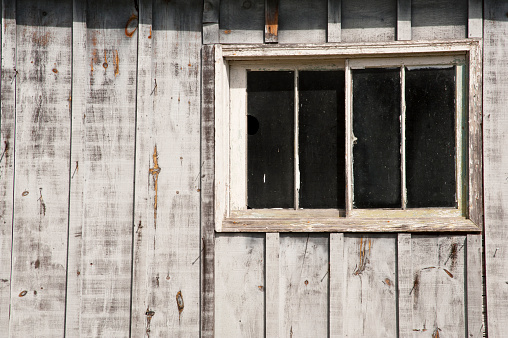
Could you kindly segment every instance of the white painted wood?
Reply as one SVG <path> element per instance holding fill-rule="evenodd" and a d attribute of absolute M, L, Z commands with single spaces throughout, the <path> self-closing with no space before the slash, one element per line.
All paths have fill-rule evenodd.
<path fill-rule="evenodd" d="M 344 234 L 340 233 L 330 233 L 329 242 L 329 324 L 329 338 L 337 338 L 342 337 L 343 332 L 344 304 L 344 281 L 345 279 L 343 275 L 344 271 Z"/>
<path fill-rule="evenodd" d="M 468 38 L 483 38 L 483 0 L 468 0 Z"/>
<path fill-rule="evenodd" d="M 356 235 L 349 235 L 344 237 L 344 260 L 345 264 L 344 275 L 345 290 L 343 315 L 344 324 L 344 337 L 395 337 L 397 329 L 396 324 L 396 252 L 395 247 L 396 243 L 395 236 L 379 235 L 360 236 Z"/>
<path fill-rule="evenodd" d="M 327 9 L 328 5 L 327 1 L 288 0 L 279 0 L 279 12 L 278 43 L 325 43 L 327 40 L 327 28 L 328 14 Z"/>
<path fill-rule="evenodd" d="M 221 234 L 216 236 L 215 283 L 215 337 L 264 337 L 265 289 L 264 258 L 265 236 L 260 234 Z"/>
<path fill-rule="evenodd" d="M 397 318 L 398 324 L 398 337 L 411 337 L 413 334 L 413 305 L 412 301 L 413 273 L 411 238 L 411 234 L 405 233 L 401 233 L 397 235 L 397 282 L 398 314 Z"/>
<path fill-rule="evenodd" d="M 406 95 L 405 97 L 406 89 L 406 79 L 405 66 L 401 64 L 400 71 L 400 86 L 401 90 L 400 113 L 400 121 L 401 141 L 400 148 L 401 164 L 400 168 L 401 172 L 401 205 L 402 209 L 407 209 L 407 191 L 406 162 Z"/>
<path fill-rule="evenodd" d="M 75 284 L 73 293 L 67 295 L 67 304 L 78 304 L 79 320 L 70 322 L 68 333 L 77 332 L 84 336 L 128 336 L 130 328 L 131 285 L 134 157 L 135 140 L 137 37 L 137 14 L 133 2 L 122 1 L 114 3 L 87 2 L 86 13 L 86 55 L 81 57 L 85 47 L 80 45 L 74 65 L 78 71 L 75 90 L 80 92 L 78 115 L 73 121 L 73 130 L 77 130 L 75 151 L 78 168 L 75 175 L 82 175 L 73 190 L 72 196 L 82 193 L 82 201 L 73 198 L 71 209 L 73 236 L 81 239 L 77 247 L 72 247 L 69 253 L 69 279 Z M 77 44 L 83 44 L 84 32 L 76 32 Z M 76 14 L 78 19 L 84 18 L 82 13 Z M 70 169 L 74 174 L 76 162 Z M 79 273 L 78 280 L 71 278 Z M 82 76 L 85 68 L 87 77 Z M 84 139 L 79 139 L 79 132 Z M 83 114 L 82 107 L 86 108 Z"/>
<path fill-rule="evenodd" d="M 485 330 L 482 310 L 483 312 L 483 296 L 482 273 L 482 235 L 468 234 L 466 241 L 466 273 L 467 283 L 466 288 L 467 310 L 467 329 L 466 336 L 471 338 L 476 337 L 483 337 Z"/>
<path fill-rule="evenodd" d="M 16 59 L 16 38 L 15 1 L 5 0 L 2 2 L 1 37 L 1 88 L 0 111 L 0 330 L 5 336 L 9 336 L 9 311 L 11 299 L 10 289 L 11 285 L 11 248 L 12 238 L 14 173 L 15 127 L 15 117 Z"/>
<path fill-rule="evenodd" d="M 66 267 L 67 249 L 70 141 L 71 71 L 72 3 L 53 2 L 19 1 L 16 6 L 16 119 L 14 215 L 12 255 L 12 275 L 9 335 L 20 337 L 47 337 L 62 336 L 65 321 Z"/>
<path fill-rule="evenodd" d="M 432 236 L 412 235 L 412 252 L 411 260 L 413 267 L 413 279 L 411 293 L 413 308 L 413 328 L 414 336 L 424 336 L 433 335 L 457 337 L 463 337 L 466 331 L 465 318 L 465 250 L 465 236 Z"/>
<path fill-rule="evenodd" d="M 341 42 L 341 23 L 342 17 L 341 10 L 342 6 L 341 4 L 341 0 L 328 0 L 328 15 L 327 38 L 327 42 L 331 43 L 332 42 Z"/>
<path fill-rule="evenodd" d="M 87 165 L 85 160 L 86 156 L 85 147 L 85 126 L 84 122 L 87 112 L 87 98 L 90 88 L 90 60 L 87 52 L 86 1 L 74 0 L 73 6 L 72 49 L 73 53 L 72 64 L 72 127 L 70 173 L 69 222 L 67 264 L 67 295 L 66 302 L 65 335 L 69 337 L 79 337 L 81 333 L 82 296 L 83 282 L 82 276 L 84 262 L 83 257 L 83 233 L 85 222 L 84 216 L 85 184 L 85 176 Z"/>
<path fill-rule="evenodd" d="M 353 166 L 353 147 L 352 130 L 353 126 L 352 117 L 352 102 L 353 98 L 352 83 L 352 76 L 350 64 L 350 60 L 346 58 L 345 67 L 345 84 L 350 84 L 345 86 L 345 157 L 345 164 L 346 166 L 345 171 L 346 185 L 345 200 L 346 216 L 350 216 L 353 209 L 353 174 L 352 170 Z"/>
<path fill-rule="evenodd" d="M 326 337 L 328 333 L 328 294 L 329 276 L 329 239 L 327 234 L 285 234 L 280 236 L 280 305 L 283 312 L 280 318 L 280 337 Z"/>
<path fill-rule="evenodd" d="M 246 1 L 230 0 L 220 0 L 220 10 L 219 31 L 220 43 L 226 44 L 231 43 L 255 43 L 262 44 L 264 40 L 265 10 L 265 0 L 250 0 Z"/>
<path fill-rule="evenodd" d="M 140 301 L 132 309 L 136 316 L 141 316 L 146 326 L 150 336 L 165 337 L 186 335 L 198 336 L 200 328 L 200 257 L 201 253 L 200 220 L 200 156 L 201 96 L 200 92 L 201 70 L 201 2 L 197 0 L 154 4 L 145 9 L 153 12 L 152 36 L 149 40 L 146 35 L 148 27 L 138 33 L 140 42 L 138 76 L 138 109 L 136 142 L 136 205 L 134 226 L 142 224 L 142 228 L 136 229 L 136 246 L 141 240 L 139 255 L 144 255 L 145 263 L 138 266 L 134 260 L 134 275 L 140 277 L 133 280 L 133 294 L 137 294 Z"/>
<path fill-rule="evenodd" d="M 280 290 L 281 285 L 280 280 L 280 269 L 279 264 L 280 256 L 280 238 L 278 233 L 267 233 L 265 241 L 265 255 L 266 259 L 265 266 L 265 327 L 266 337 L 278 337 L 282 334 L 279 332 L 280 324 L 280 316 L 281 312 L 280 303 Z"/>
<path fill-rule="evenodd" d="M 203 33 L 202 31 L 203 37 L 203 44 L 212 44 L 219 43 L 219 24 L 217 23 L 204 23 L 203 26 Z"/>
<path fill-rule="evenodd" d="M 397 40 L 411 40 L 411 0 L 397 0 Z"/>
<path fill-rule="evenodd" d="M 342 0 L 342 25 L 341 38 L 342 42 L 390 41 L 394 41 L 397 24 L 397 6 L 394 0 L 366 0 L 362 1 L 350 0 Z"/>
<path fill-rule="evenodd" d="M 300 180 L 300 170 L 299 147 L 299 82 L 299 74 L 298 69 L 294 69 L 294 86 L 293 84 L 294 91 L 294 127 L 294 144 L 293 148 L 294 166 L 294 187 L 293 191 L 294 207 L 295 211 L 299 209 L 299 202 Z"/>
<path fill-rule="evenodd" d="M 219 43 L 219 20 L 220 0 L 207 0 L 203 2 L 203 17 L 202 21 L 203 23 L 202 28 L 203 40 L 203 44 L 212 44 Z"/>
<path fill-rule="evenodd" d="M 412 40 L 433 40 L 456 39 L 467 38 L 468 8 L 468 0 L 455 1 L 441 0 L 411 0 L 411 12 Z"/>

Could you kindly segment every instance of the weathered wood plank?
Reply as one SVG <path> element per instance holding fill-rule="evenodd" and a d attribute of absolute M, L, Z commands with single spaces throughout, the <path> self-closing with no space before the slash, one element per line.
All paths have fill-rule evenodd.
<path fill-rule="evenodd" d="M 264 242 L 265 236 L 260 234 L 218 234 L 216 238 L 215 281 L 215 337 L 264 337 L 265 280 L 264 267 Z"/>
<path fill-rule="evenodd" d="M 467 310 L 467 328 L 466 337 L 483 337 L 484 332 L 483 313 L 482 315 L 483 305 L 483 300 L 482 269 L 482 235 L 467 235 L 466 244 L 466 274 L 467 282 L 466 286 Z"/>
<path fill-rule="evenodd" d="M 68 250 L 67 259 L 67 293 L 65 335 L 69 337 L 80 337 L 81 307 L 83 282 L 81 273 L 84 265 L 83 257 L 83 232 L 85 223 L 84 214 L 85 168 L 87 168 L 85 158 L 85 127 L 84 120 L 86 116 L 86 100 L 89 92 L 90 76 L 89 60 L 87 52 L 86 9 L 87 5 L 86 1 L 73 0 L 73 9 L 72 49 L 73 53 L 72 96 L 72 127 L 70 177 L 69 216 Z"/>
<path fill-rule="evenodd" d="M 442 336 L 463 337 L 466 331 L 465 318 L 465 278 L 464 274 L 465 268 L 465 236 L 451 236 L 445 235 L 435 236 L 413 235 L 411 257 L 413 269 L 413 279 L 411 293 L 413 308 L 412 330 L 415 336 Z"/>
<path fill-rule="evenodd" d="M 2 0 L 1 37 L 1 73 L 0 86 L 1 90 L 0 111 L 0 332 L 9 337 L 9 320 L 11 277 L 11 245 L 12 239 L 14 171 L 14 145 L 16 110 L 15 103 L 16 77 L 16 23 L 15 2 L 11 0 Z"/>
<path fill-rule="evenodd" d="M 328 321 L 329 249 L 329 239 L 327 234 L 283 234 L 280 238 L 280 299 L 282 313 L 280 319 L 280 337 L 326 337 L 328 333 Z M 309 321 L 309 314 L 312 314 L 312 321 Z"/>
<path fill-rule="evenodd" d="M 82 175 L 82 192 L 78 180 L 73 195 L 82 193 L 82 202 L 77 198 L 71 207 L 73 222 L 83 222 L 70 225 L 74 232 L 69 235 L 82 239 L 78 246 L 69 252 L 69 284 L 77 282 L 78 293 L 68 294 L 68 304 L 79 303 L 79 320 L 68 323 L 75 326 L 66 328 L 68 332 L 77 332 L 84 336 L 129 336 L 130 315 L 132 247 L 133 193 L 136 100 L 137 22 L 137 11 L 133 2 L 125 0 L 115 0 L 107 3 L 91 1 L 86 2 L 86 47 L 80 47 L 76 52 L 83 53 L 86 48 L 85 58 L 79 56 L 74 65 L 78 70 L 86 67 L 87 77 L 76 78 L 76 90 L 82 90 L 84 97 L 80 98 L 82 106 L 86 107 L 85 113 L 78 107 L 79 117 L 73 121 L 73 129 L 82 133 L 82 141 L 77 134 L 73 141 L 77 141 L 76 157 L 71 170 Z M 78 39 L 84 38 L 83 32 L 76 32 Z M 80 244 L 81 254 L 75 252 Z M 78 280 L 70 278 L 79 275 Z"/>
<path fill-rule="evenodd" d="M 222 0 L 220 3 L 220 18 L 219 25 L 220 43 L 264 43 L 265 9 L 265 0 Z"/>
<path fill-rule="evenodd" d="M 483 145 L 484 153 L 485 239 L 486 289 L 488 312 L 487 319 L 488 337 L 501 337 L 505 335 L 508 324 L 508 283 L 508 226 L 508 208 L 508 182 L 507 178 L 508 158 L 508 135 L 506 131 L 508 127 L 508 116 L 505 112 L 508 105 L 508 23 L 505 16 L 508 11 L 508 2 L 501 0 L 484 0 L 484 50 L 483 86 L 484 141 Z"/>
<path fill-rule="evenodd" d="M 468 0 L 468 38 L 482 38 L 483 34 L 483 0 Z"/>
<path fill-rule="evenodd" d="M 397 23 L 397 6 L 395 0 L 368 0 L 360 2 L 355 0 L 342 0 L 342 27 L 341 38 L 342 42 L 362 42 L 385 41 L 391 41 L 395 40 L 395 36 Z"/>
<path fill-rule="evenodd" d="M 264 43 L 278 43 L 278 29 L 279 23 L 278 25 L 279 9 L 279 0 L 265 0 L 265 16 Z"/>
<path fill-rule="evenodd" d="M 286 0 L 280 0 L 279 11 L 279 28 L 278 43 L 325 43 L 327 40 L 327 24 L 328 20 L 327 7 L 327 1 Z"/>
<path fill-rule="evenodd" d="M 278 233 L 267 233 L 265 241 L 265 255 L 266 259 L 265 266 L 265 327 L 266 337 L 280 337 L 280 319 L 280 276 L 280 238 Z"/>
<path fill-rule="evenodd" d="M 329 261 L 329 336 L 332 338 L 342 337 L 343 333 L 344 299 L 344 281 L 345 279 L 343 275 L 344 271 L 344 234 L 340 233 L 331 233 L 329 240 L 329 250 L 330 254 Z"/>
<path fill-rule="evenodd" d="M 136 315 L 144 317 L 151 336 L 167 337 L 188 335 L 199 336 L 200 324 L 200 251 L 202 241 L 200 237 L 200 118 L 201 96 L 200 88 L 201 74 L 201 16 L 202 2 L 183 0 L 169 2 L 162 0 L 152 3 L 152 19 L 151 52 L 147 45 L 146 30 L 139 34 L 141 63 L 151 62 L 151 73 L 147 73 L 150 67 L 143 65 L 139 71 L 139 95 L 143 97 L 145 107 L 138 108 L 136 150 L 136 206 L 134 223 L 137 228 L 141 221 L 141 228 L 137 229 L 135 244 L 140 255 L 146 256 L 137 264 L 135 260 L 133 269 L 136 277 L 133 281 L 133 294 L 138 295 L 132 310 Z"/>
<path fill-rule="evenodd" d="M 397 0 L 397 40 L 411 40 L 411 0 Z"/>
<path fill-rule="evenodd" d="M 342 5 L 341 4 L 341 0 L 328 0 L 328 9 L 327 14 L 328 18 L 327 33 L 327 42 L 341 42 L 341 10 Z"/>
<path fill-rule="evenodd" d="M 203 26 L 203 32 L 202 30 L 203 38 L 203 44 L 212 44 L 219 43 L 219 24 L 217 23 L 204 23 Z"/>
<path fill-rule="evenodd" d="M 379 235 L 360 236 L 356 235 L 346 235 L 344 242 L 344 261 L 346 266 L 344 276 L 345 289 L 344 304 L 344 336 L 357 337 L 396 337 L 396 264 L 395 236 Z"/>
<path fill-rule="evenodd" d="M 50 337 L 63 336 L 65 317 L 66 271 L 69 185 L 71 78 L 72 3 L 64 1 L 18 1 L 16 8 L 17 38 L 16 61 L 16 125 L 14 211 L 10 324 L 10 334 L 21 337 Z"/>
<path fill-rule="evenodd" d="M 413 271 L 411 247 L 411 234 L 405 233 L 397 234 L 397 270 L 398 268 L 397 280 L 398 316 L 397 320 L 398 324 L 398 337 L 411 337 L 413 334 L 413 305 L 411 296 L 413 283 Z"/>
<path fill-rule="evenodd" d="M 201 159 L 202 163 L 201 168 L 201 235 L 202 239 L 201 258 L 201 337 L 213 337 L 215 320 L 214 316 L 215 288 L 214 282 L 215 268 L 214 264 L 215 256 L 215 213 L 214 202 L 215 192 L 214 188 L 215 152 L 215 50 L 213 46 L 203 46 L 202 53 L 202 103 L 201 126 Z"/>
<path fill-rule="evenodd" d="M 468 7 L 468 0 L 458 0 L 454 1 L 444 0 L 411 0 L 412 4 L 411 11 L 412 23 L 412 40 L 431 40 L 454 39 L 462 39 L 467 37 Z"/>
<path fill-rule="evenodd" d="M 219 43 L 219 18 L 220 0 L 206 0 L 203 4 L 203 17 L 202 21 L 203 23 L 202 30 L 203 40 L 203 44 L 208 44 Z"/>

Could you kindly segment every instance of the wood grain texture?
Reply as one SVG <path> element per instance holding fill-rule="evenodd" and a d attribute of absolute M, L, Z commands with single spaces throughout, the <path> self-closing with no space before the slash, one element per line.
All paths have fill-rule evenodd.
<path fill-rule="evenodd" d="M 467 37 L 468 7 L 468 0 L 459 0 L 455 1 L 443 0 L 411 0 L 412 36 L 412 40 L 432 40 L 455 39 L 462 39 Z"/>
<path fill-rule="evenodd" d="M 483 0 L 468 0 L 468 38 L 483 38 Z"/>
<path fill-rule="evenodd" d="M 397 0 L 397 40 L 411 40 L 411 0 Z"/>
<path fill-rule="evenodd" d="M 86 166 L 85 162 L 85 126 L 84 121 L 87 111 L 86 103 L 90 84 L 90 68 L 87 52 L 86 9 L 87 5 L 86 1 L 73 0 L 73 9 L 72 49 L 73 53 L 72 96 L 72 128 L 70 172 L 69 228 L 68 239 L 67 266 L 67 287 L 65 335 L 69 337 L 76 337 L 80 335 L 81 309 L 83 281 L 82 277 L 83 265 L 87 263 L 83 262 L 83 231 L 85 223 L 84 214 L 84 195 Z"/>
<path fill-rule="evenodd" d="M 14 171 L 15 129 L 15 117 L 16 63 L 16 35 L 15 2 L 11 0 L 2 0 L 1 38 L 1 73 L 0 86 L 1 90 L 0 109 L 0 332 L 9 337 L 9 320 L 11 277 L 11 247 L 12 239 Z"/>
<path fill-rule="evenodd" d="M 130 321 L 132 231 L 135 130 L 137 39 L 137 11 L 132 2 L 116 0 L 102 3 L 92 1 L 86 2 L 86 40 L 76 43 L 86 43 L 86 53 L 83 59 L 80 54 L 85 51 L 82 47 L 77 50 L 79 56 L 74 64 L 80 75 L 86 70 L 87 76 L 77 76 L 74 89 L 82 94 L 78 116 L 73 121 L 73 129 L 77 133 L 72 141 L 77 141 L 75 161 L 71 169 L 81 175 L 82 185 L 77 181 L 71 196 L 83 195 L 71 204 L 73 236 L 80 240 L 69 252 L 69 283 L 76 283 L 75 291 L 67 297 L 67 304 L 79 304 L 79 319 L 68 323 L 67 332 L 77 332 L 84 336 L 128 336 Z M 84 39 L 83 32 L 76 32 L 77 39 Z M 83 18 L 82 14 L 75 13 L 79 19 Z"/>
<path fill-rule="evenodd" d="M 328 20 L 327 7 L 327 1 L 286 0 L 279 0 L 279 31 L 278 42 L 282 44 L 285 43 L 325 43 L 327 40 L 327 24 Z"/>
<path fill-rule="evenodd" d="M 201 17 L 202 1 L 168 1 L 161 0 L 152 3 L 152 34 L 149 40 L 145 30 L 140 32 L 139 38 L 140 44 L 138 70 L 139 101 L 143 106 L 138 109 L 136 151 L 136 206 L 134 223 L 136 227 L 135 239 L 136 253 L 134 264 L 133 294 L 137 297 L 132 309 L 134 316 L 141 316 L 146 325 L 145 335 L 165 337 L 186 335 L 198 336 L 200 328 L 200 251 L 202 242 L 200 236 L 200 118 L 201 98 L 200 90 L 201 72 Z M 148 45 L 151 39 L 151 50 Z"/>
<path fill-rule="evenodd" d="M 264 247 L 265 236 L 260 234 L 218 234 L 216 238 L 215 281 L 215 337 L 264 337 L 264 316 L 265 300 Z"/>
<path fill-rule="evenodd" d="M 345 235 L 344 240 L 344 291 L 344 336 L 355 337 L 396 337 L 396 264 L 395 236 L 377 235 L 360 236 L 356 235 Z"/>
<path fill-rule="evenodd" d="M 341 0 L 328 0 L 327 17 L 328 15 L 327 32 L 327 42 L 341 42 L 341 25 L 342 18 L 341 9 L 342 7 Z"/>
<path fill-rule="evenodd" d="M 219 27 L 220 43 L 264 43 L 265 9 L 265 0 L 222 0 L 220 3 L 220 14 Z"/>
<path fill-rule="evenodd" d="M 280 336 L 291 337 L 325 337 L 328 333 L 328 323 L 329 247 L 328 234 L 285 234 L 280 236 L 280 299 L 282 311 L 280 321 Z"/>
<path fill-rule="evenodd" d="M 265 16 L 264 43 L 278 43 L 279 16 L 279 0 L 265 0 Z"/>
<path fill-rule="evenodd" d="M 265 333 L 266 337 L 276 337 L 280 336 L 280 317 L 281 311 L 280 304 L 280 290 L 281 286 L 280 273 L 280 237 L 278 233 L 267 233 L 265 240 L 265 321 Z"/>
<path fill-rule="evenodd" d="M 341 38 L 342 42 L 363 42 L 386 41 L 391 41 L 395 40 L 395 36 L 397 24 L 397 6 L 395 0 L 368 0 L 360 2 L 353 0 L 342 0 L 342 27 Z"/>
<path fill-rule="evenodd" d="M 466 331 L 465 314 L 465 236 L 435 236 L 413 235 L 411 245 L 411 256 L 413 275 L 412 287 L 411 291 L 413 310 L 412 328 L 415 337 L 433 335 L 457 337 L 463 337 Z"/>
<path fill-rule="evenodd" d="M 208 44 L 219 43 L 219 20 L 220 0 L 207 0 L 203 2 L 203 16 L 202 20 L 203 24 L 202 26 L 203 44 Z"/>
<path fill-rule="evenodd" d="M 329 319 L 329 336 L 332 338 L 342 337 L 343 331 L 344 301 L 344 283 L 345 279 L 343 275 L 344 271 L 344 234 L 340 233 L 331 233 L 329 239 Z"/>
<path fill-rule="evenodd" d="M 203 36 L 202 41 L 203 39 L 203 44 L 212 44 L 219 43 L 219 24 L 217 23 L 204 23 L 203 25 L 203 29 L 202 34 Z"/>
<path fill-rule="evenodd" d="M 200 257 L 201 265 L 201 337 L 213 337 L 215 317 L 214 318 L 215 287 L 214 283 L 215 269 L 214 263 L 215 259 L 215 212 L 214 205 L 215 191 L 214 187 L 215 153 L 215 50 L 214 46 L 203 46 L 202 51 L 202 103 L 201 126 L 201 222 L 201 232 L 202 244 Z"/>
<path fill-rule="evenodd" d="M 413 306 L 411 294 L 412 294 L 413 280 L 412 250 L 411 245 L 411 234 L 403 233 L 397 235 L 397 284 L 398 314 L 397 318 L 398 326 L 398 337 L 409 337 L 413 335 L 413 326 L 412 322 L 413 318 Z"/>
<path fill-rule="evenodd" d="M 11 336 L 28 337 L 34 336 L 43 337 L 62 336 L 65 318 L 66 270 L 69 184 L 71 68 L 71 36 L 72 10 L 71 3 L 62 1 L 28 1 L 18 1 L 16 11 L 17 35 L 16 64 L 16 127 L 15 164 L 16 180 L 14 192 L 14 223 L 13 230 L 11 302 L 9 331 Z"/>
<path fill-rule="evenodd" d="M 482 271 L 482 236 L 471 234 L 467 235 L 466 244 L 466 274 L 467 282 L 466 287 L 467 309 L 467 329 L 466 336 L 471 338 L 476 337 L 483 337 L 485 331 L 482 311 L 483 309 L 483 298 Z"/>
<path fill-rule="evenodd" d="M 484 5 L 484 69 L 483 86 L 484 142 L 483 146 L 484 152 L 485 241 L 486 287 L 488 312 L 487 319 L 488 337 L 501 337 L 505 335 L 508 324 L 508 283 L 508 229 L 506 225 L 508 221 L 508 171 L 508 158 L 507 154 L 508 136 L 506 132 L 508 125 L 508 116 L 505 112 L 508 104 L 508 22 L 505 17 L 508 10 L 508 2 L 500 0 L 485 0 Z"/>

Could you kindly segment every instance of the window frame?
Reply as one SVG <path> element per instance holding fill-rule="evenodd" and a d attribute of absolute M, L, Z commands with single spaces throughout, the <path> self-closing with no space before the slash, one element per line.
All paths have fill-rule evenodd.
<path fill-rule="evenodd" d="M 219 232 L 438 232 L 481 232 L 483 218 L 481 112 L 481 52 L 479 40 L 460 40 L 441 42 L 395 42 L 379 44 L 293 45 L 270 46 L 264 45 L 215 45 L 215 170 L 214 187 L 215 229 Z M 238 177 L 245 177 L 246 168 L 245 149 L 241 150 L 242 144 L 246 143 L 246 120 L 229 112 L 239 110 L 246 112 L 245 89 L 230 79 L 244 76 L 246 85 L 246 69 L 278 70 L 282 69 L 293 70 L 298 64 L 297 69 L 345 69 L 346 82 L 351 82 L 351 69 L 366 67 L 413 66 L 457 63 L 462 58 L 466 67 L 459 67 L 468 72 L 464 113 L 468 115 L 467 154 L 463 164 L 468 176 L 456 182 L 458 186 L 467 179 L 466 203 L 459 204 L 458 209 L 428 208 L 403 210 L 395 209 L 352 209 L 351 163 L 346 165 L 346 210 L 314 209 L 289 210 L 285 209 L 261 209 L 241 210 L 246 200 L 246 187 L 238 190 Z M 351 86 L 346 85 L 346 129 L 351 127 Z M 346 149 L 351 149 L 350 138 L 346 137 Z M 351 151 L 346 151 L 346 161 L 351 161 Z"/>

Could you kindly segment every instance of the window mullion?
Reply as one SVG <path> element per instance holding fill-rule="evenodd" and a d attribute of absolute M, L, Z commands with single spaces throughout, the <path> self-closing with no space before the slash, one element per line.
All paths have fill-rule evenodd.
<path fill-rule="evenodd" d="M 406 209 L 407 203 L 406 175 L 406 160 L 405 131 L 406 113 L 405 90 L 406 85 L 405 82 L 405 68 L 403 64 L 400 69 L 401 93 L 401 116 L 400 118 L 401 138 L 401 195 L 402 209 Z"/>
<path fill-rule="evenodd" d="M 352 130 L 352 82 L 351 70 L 348 58 L 345 62 L 345 133 L 345 153 L 346 189 L 346 217 L 351 215 L 353 207 L 353 184 L 352 161 L 352 141 L 353 137 Z"/>
<path fill-rule="evenodd" d="M 299 157 L 299 89 L 298 80 L 299 76 L 298 69 L 295 68 L 294 73 L 294 207 L 297 211 L 299 208 L 299 200 L 300 180 Z"/>

